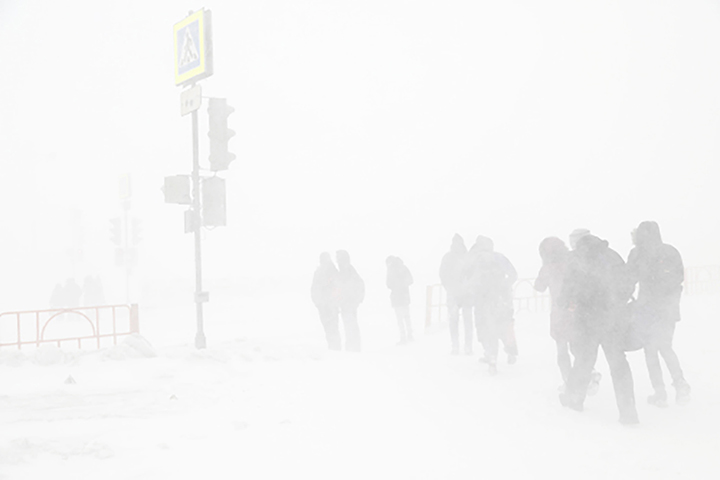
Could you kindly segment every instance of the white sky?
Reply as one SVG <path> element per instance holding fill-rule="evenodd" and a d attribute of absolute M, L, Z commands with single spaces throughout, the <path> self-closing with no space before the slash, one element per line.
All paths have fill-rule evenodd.
<path fill-rule="evenodd" d="M 118 176 L 130 171 L 133 181 L 133 216 L 143 219 L 140 283 L 171 276 L 193 277 L 192 237 L 182 233 L 182 207 L 164 204 L 160 189 L 164 176 L 191 172 L 190 117 L 179 117 L 179 88 L 174 86 L 172 26 L 203 5 L 213 13 L 215 75 L 202 82 L 204 96 L 226 97 L 235 110 L 229 125 L 238 133 L 229 145 L 238 158 L 227 172 L 228 226 L 204 234 L 205 277 L 271 278 L 306 291 L 320 251 L 346 248 L 361 274 L 384 296 L 384 257 L 397 254 L 414 270 L 418 286 L 435 282 L 440 258 L 456 231 L 470 244 L 479 233 L 490 236 L 524 276 L 533 276 L 538 269 L 537 244 L 548 234 L 565 238 L 574 227 L 588 227 L 625 257 L 630 247 L 629 231 L 642 220 L 658 220 L 665 240 L 679 248 L 688 265 L 717 264 L 720 141 L 720 6 L 716 0 L 581 2 L 564 1 L 451 2 L 269 0 L 255 3 L 162 1 L 144 2 L 27 2 L 0 0 L 0 42 L 4 67 L 0 87 L 0 156 L 4 174 L 0 179 L 0 200 L 5 205 L 0 240 L 7 298 L 3 310 L 15 307 L 17 295 L 32 290 L 45 303 L 53 284 L 73 274 L 66 253 L 73 237 L 67 225 L 74 211 L 82 212 L 85 256 L 75 275 L 100 272 L 111 282 L 123 275 L 114 265 L 108 220 L 119 214 Z M 201 157 L 207 156 L 206 106 L 200 110 Z"/>

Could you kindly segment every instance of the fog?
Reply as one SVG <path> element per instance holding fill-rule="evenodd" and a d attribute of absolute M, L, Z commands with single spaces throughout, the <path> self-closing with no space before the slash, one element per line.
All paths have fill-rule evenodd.
<path fill-rule="evenodd" d="M 478 235 L 490 237 L 523 278 L 534 278 L 540 266 L 538 245 L 547 235 L 566 239 L 574 228 L 588 228 L 626 259 L 631 246 L 630 231 L 645 219 L 657 221 L 665 241 L 680 250 L 686 266 L 718 265 L 720 228 L 714 211 L 720 203 L 720 5 L 716 0 L 579 2 L 566 0 L 333 2 L 320 0 L 71 2 L 0 0 L 0 163 L 0 201 L 4 205 L 0 233 L 0 312 L 47 309 L 54 286 L 68 279 L 100 275 L 107 303 L 138 303 L 141 334 L 107 348 L 0 348 L 0 478 L 87 478 L 102 470 L 105 479 L 242 474 L 249 478 L 281 478 L 313 471 L 314 478 L 472 478 L 495 471 L 508 478 L 530 478 L 539 472 L 569 478 L 717 478 L 718 408 L 717 296 L 684 295 L 675 346 L 695 395 L 691 404 L 660 409 L 645 403 L 652 388 L 642 353 L 629 353 L 641 425 L 620 427 L 607 363 L 600 357 L 601 388 L 582 414 L 559 406 L 557 386 L 560 381 L 546 311 L 516 311 L 515 323 L 520 353 L 515 365 L 502 354 L 495 377 L 472 355 L 451 356 L 446 322 L 423 329 L 426 286 L 439 283 L 438 268 L 455 232 L 470 246 Z M 214 75 L 201 81 L 203 96 L 225 98 L 232 107 L 230 151 L 238 157 L 220 176 L 227 181 L 227 226 L 202 229 L 203 281 L 211 301 L 204 305 L 207 349 L 195 349 L 194 236 L 184 233 L 183 206 L 164 203 L 163 178 L 192 172 L 191 117 L 180 115 L 180 88 L 174 85 L 173 25 L 202 7 L 212 12 Z M 366 298 L 359 310 L 363 354 L 328 351 L 309 287 L 320 253 L 346 250 L 365 284 Z M 414 344 L 396 348 L 398 331 L 385 282 L 387 256 L 399 256 L 413 273 L 411 316 L 416 335 Z M 141 243 L 126 293 L 124 269 L 116 265 L 109 220 L 122 216 L 120 178 L 131 178 L 130 218 L 142 221 Z M 208 167 L 207 100 L 199 111 L 200 166 Z"/>
<path fill-rule="evenodd" d="M 228 225 L 203 232 L 203 276 L 306 293 L 319 252 L 346 249 L 371 291 L 384 298 L 384 258 L 390 254 L 402 257 L 415 274 L 417 285 L 436 283 L 439 261 L 456 231 L 470 244 L 479 233 L 490 237 L 524 277 L 534 277 L 539 266 L 537 244 L 548 234 L 565 238 L 574 227 L 588 227 L 625 257 L 631 245 L 629 231 L 645 219 L 657 220 L 667 241 L 678 247 L 688 265 L 717 264 L 718 225 L 710 209 L 717 205 L 720 113 L 720 6 L 708 1 L 658 3 L 638 0 L 588 5 L 560 1 L 445 2 L 370 1 L 355 5 L 292 0 L 238 5 L 233 2 L 127 2 L 117 6 L 94 2 L 5 2 L 0 3 L 0 29 L 4 66 L 0 94 L 0 153 L 5 169 L 0 190 L 5 213 L 0 232 L 3 247 L 4 309 L 45 306 L 53 285 L 68 277 L 101 273 L 111 299 L 124 301 L 123 270 L 114 266 L 114 248 L 109 239 L 109 219 L 121 215 L 117 180 L 125 173 L 132 177 L 132 216 L 143 220 L 138 267 L 133 275 L 133 301 L 141 300 L 146 287 L 171 279 L 193 285 L 192 236 L 183 233 L 183 207 L 164 203 L 161 188 L 165 176 L 191 173 L 191 118 L 179 115 L 180 88 L 174 86 L 172 25 L 202 6 L 213 12 L 215 74 L 201 83 L 204 96 L 224 97 L 236 110 L 228 122 L 237 133 L 229 145 L 238 158 L 220 175 L 227 179 Z M 201 164 L 207 166 L 207 102 L 199 111 Z M 73 265 L 66 250 L 80 244 L 83 260 Z"/>

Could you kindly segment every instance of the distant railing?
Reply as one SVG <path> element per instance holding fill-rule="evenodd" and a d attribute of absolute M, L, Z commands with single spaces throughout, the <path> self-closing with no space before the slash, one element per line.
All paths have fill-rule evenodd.
<path fill-rule="evenodd" d="M 534 280 L 530 278 L 523 278 L 517 280 L 513 287 L 513 303 L 515 313 L 524 310 L 534 312 L 549 311 L 550 303 L 550 297 L 547 291 L 543 293 L 538 292 L 533 288 Z M 432 285 L 428 285 L 426 289 L 426 310 L 425 329 L 429 328 L 433 322 L 442 322 L 447 319 L 446 296 L 445 290 L 440 283 Z"/>
<path fill-rule="evenodd" d="M 720 293 L 720 266 L 701 266 L 699 267 L 685 267 L 685 273 L 684 288 L 683 292 L 687 295 L 712 294 Z M 523 310 L 535 313 L 549 311 L 551 300 L 548 292 L 540 293 L 533 289 L 535 278 L 521 278 L 513 285 L 513 295 L 514 311 L 518 312 Z M 439 284 L 426 286 L 426 314 L 425 327 L 428 328 L 434 322 L 441 322 L 447 320 L 446 295 L 444 288 Z"/>
<path fill-rule="evenodd" d="M 720 266 L 702 266 L 698 267 L 685 267 L 684 293 L 688 295 L 707 294 L 714 294 L 720 292 Z"/>
<path fill-rule="evenodd" d="M 118 337 L 139 332 L 139 313 L 137 304 L 127 305 L 115 305 L 93 306 L 70 308 L 20 311 L 0 313 L 0 347 L 16 346 L 20 349 L 25 345 L 39 346 L 46 343 L 56 343 L 58 347 L 67 342 L 77 342 L 78 348 L 82 348 L 84 342 L 91 341 L 100 349 L 104 339 L 112 339 L 112 344 L 116 346 Z"/>

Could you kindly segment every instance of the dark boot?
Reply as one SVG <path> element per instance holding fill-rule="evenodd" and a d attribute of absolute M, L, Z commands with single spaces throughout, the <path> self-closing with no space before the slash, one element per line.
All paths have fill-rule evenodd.
<path fill-rule="evenodd" d="M 562 406 L 581 412 L 583 411 L 583 399 L 579 395 L 573 394 L 567 391 L 559 393 L 559 399 Z"/>

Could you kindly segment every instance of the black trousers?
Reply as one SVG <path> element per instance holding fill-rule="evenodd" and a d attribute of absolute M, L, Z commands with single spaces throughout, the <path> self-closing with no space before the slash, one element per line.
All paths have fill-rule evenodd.
<path fill-rule="evenodd" d="M 582 404 L 586 395 L 586 391 L 591 379 L 591 375 L 597 359 L 599 347 L 602 348 L 609 366 L 614 389 L 617 406 L 621 416 L 632 416 L 637 414 L 635 405 L 634 384 L 631 370 L 622 345 L 622 338 L 611 331 L 605 331 L 594 328 L 578 328 L 576 337 L 572 343 L 572 350 L 575 356 L 575 360 L 569 373 L 567 385 L 569 393 Z"/>
<path fill-rule="evenodd" d="M 660 355 L 665 362 L 671 377 L 675 386 L 682 385 L 685 381 L 679 360 L 672 346 L 675 327 L 675 321 L 658 321 L 652 326 L 648 340 L 644 348 L 644 352 L 649 375 L 653 388 L 657 391 L 661 391 L 665 389 L 660 361 Z"/>
<path fill-rule="evenodd" d="M 357 314 L 358 307 L 341 307 L 340 311 L 340 315 L 342 319 L 345 333 L 345 351 L 360 352 L 361 350 L 361 340 Z"/>
<path fill-rule="evenodd" d="M 325 334 L 329 349 L 334 350 L 341 350 L 341 339 L 339 329 L 339 313 L 337 307 L 323 306 L 319 306 L 318 309 L 320 318 Z"/>

